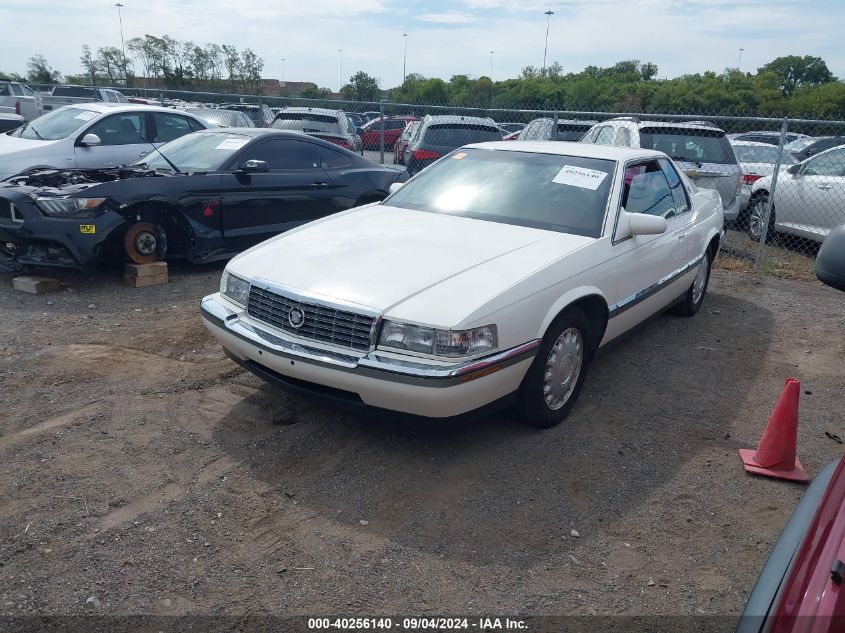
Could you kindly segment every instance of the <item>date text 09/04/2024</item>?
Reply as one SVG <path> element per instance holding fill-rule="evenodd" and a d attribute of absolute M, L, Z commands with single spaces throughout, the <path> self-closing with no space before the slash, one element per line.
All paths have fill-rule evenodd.
<path fill-rule="evenodd" d="M 308 618 L 308 626 L 309 630 L 359 630 L 363 629 L 384 630 L 400 630 L 411 631 L 434 630 L 525 630 L 526 626 L 525 622 L 518 619 L 491 617 L 465 618 L 430 617 L 408 617 L 395 620 L 387 617 L 377 618 L 351 617 L 353 618 Z"/>

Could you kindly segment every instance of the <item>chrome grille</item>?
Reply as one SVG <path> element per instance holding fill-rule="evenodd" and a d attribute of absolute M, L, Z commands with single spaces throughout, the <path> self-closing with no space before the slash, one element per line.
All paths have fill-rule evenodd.
<path fill-rule="evenodd" d="M 311 340 L 359 350 L 369 350 L 371 343 L 370 337 L 375 318 L 317 304 L 300 301 L 260 287 L 252 286 L 249 295 L 247 309 L 248 314 L 254 318 L 291 334 Z M 293 308 L 299 308 L 304 314 L 303 324 L 298 328 L 293 326 L 289 320 L 290 312 Z"/>

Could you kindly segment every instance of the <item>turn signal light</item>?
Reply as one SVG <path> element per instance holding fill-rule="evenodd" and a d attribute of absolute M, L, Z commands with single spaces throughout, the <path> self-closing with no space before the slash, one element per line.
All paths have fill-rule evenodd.
<path fill-rule="evenodd" d="M 441 154 L 433 151 L 427 150 L 420 150 L 418 149 L 413 151 L 412 155 L 415 160 L 428 160 L 437 159 L 441 158 Z"/>

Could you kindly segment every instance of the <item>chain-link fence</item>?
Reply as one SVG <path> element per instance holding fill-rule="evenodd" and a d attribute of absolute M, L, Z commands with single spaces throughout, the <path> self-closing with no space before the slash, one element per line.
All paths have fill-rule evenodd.
<path fill-rule="evenodd" d="M 723 112 L 662 113 L 581 111 L 574 108 L 484 108 L 450 105 L 397 103 L 389 101 L 359 101 L 121 88 L 126 97 L 197 111 L 239 110 L 257 124 L 307 132 L 361 153 L 376 162 L 402 165 L 413 175 L 443 155 L 468 143 L 504 139 L 579 141 L 654 149 L 665 152 L 698 186 L 719 190 L 725 209 L 727 236 L 722 254 L 738 266 L 791 277 L 812 278 L 815 252 L 832 228 L 845 222 L 845 121 L 752 117 Z"/>

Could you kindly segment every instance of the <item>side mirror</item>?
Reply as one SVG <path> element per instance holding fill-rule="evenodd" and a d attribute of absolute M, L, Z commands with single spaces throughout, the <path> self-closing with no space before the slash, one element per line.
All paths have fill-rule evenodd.
<path fill-rule="evenodd" d="M 667 229 L 667 223 L 666 219 L 660 216 L 638 213 L 629 213 L 622 209 L 618 228 L 619 232 L 619 237 L 625 237 L 627 233 L 632 236 L 643 235 L 657 235 L 665 233 Z"/>
<path fill-rule="evenodd" d="M 96 134 L 90 133 L 86 133 L 83 137 L 79 143 L 80 146 L 85 147 L 90 147 L 97 146 L 101 145 L 101 141 L 100 137 Z"/>
<path fill-rule="evenodd" d="M 800 173 L 801 167 L 801 163 L 796 163 L 798 164 L 791 165 L 787 170 L 787 172 L 793 175 L 797 175 Z"/>
<path fill-rule="evenodd" d="M 400 190 L 403 187 L 405 183 L 403 182 L 395 182 L 390 185 L 388 190 L 390 195 Z"/>
<path fill-rule="evenodd" d="M 253 173 L 264 173 L 269 172 L 269 165 L 266 161 L 250 159 L 250 160 L 245 161 L 237 171 L 244 174 Z"/>

